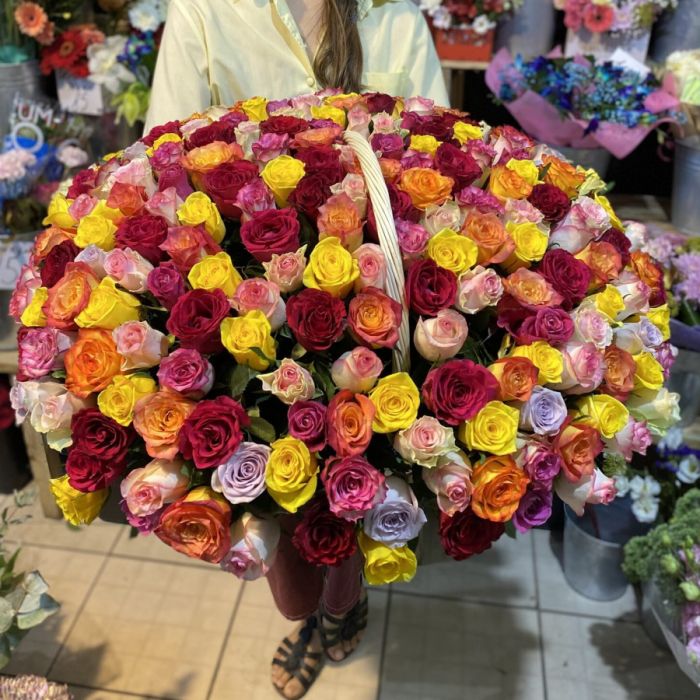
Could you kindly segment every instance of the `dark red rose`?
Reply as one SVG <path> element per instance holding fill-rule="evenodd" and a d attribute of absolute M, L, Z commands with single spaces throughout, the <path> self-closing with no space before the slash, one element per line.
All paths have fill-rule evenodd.
<path fill-rule="evenodd" d="M 13 426 L 15 422 L 15 412 L 11 405 L 9 380 L 4 376 L 0 378 L 0 430 L 6 430 Z"/>
<path fill-rule="evenodd" d="M 149 292 L 167 309 L 171 309 L 180 297 L 185 294 L 186 290 L 185 282 L 175 263 L 171 261 L 167 261 L 154 268 L 148 275 L 146 285 Z"/>
<path fill-rule="evenodd" d="M 549 184 L 537 184 L 533 188 L 528 200 L 533 206 L 540 210 L 546 220 L 550 222 L 558 222 L 566 215 L 571 207 L 571 201 L 566 193 L 556 186 Z"/>
<path fill-rule="evenodd" d="M 389 95 L 381 93 L 372 93 L 365 95 L 366 102 L 369 110 L 372 114 L 377 114 L 383 112 L 385 112 L 390 115 L 392 114 L 396 104 L 396 99 Z"/>
<path fill-rule="evenodd" d="M 66 195 L 70 199 L 75 199 L 82 194 L 89 194 L 97 185 L 97 170 L 90 168 L 79 171 L 74 177 Z"/>
<path fill-rule="evenodd" d="M 573 321 L 570 315 L 562 308 L 543 307 L 538 309 L 524 320 L 519 330 L 519 336 L 515 339 L 522 344 L 529 344 L 537 340 L 544 340 L 553 345 L 565 343 L 571 338 L 575 330 Z"/>
<path fill-rule="evenodd" d="M 267 262 L 271 260 L 273 254 L 280 254 L 288 252 L 294 252 L 300 247 L 300 225 L 295 209 L 287 207 L 283 209 L 272 209 L 255 212 L 252 217 L 242 225 L 240 231 L 241 241 L 250 254 L 260 262 Z"/>
<path fill-rule="evenodd" d="M 324 144 L 312 147 L 299 149 L 294 156 L 305 164 L 305 170 L 307 175 L 323 172 L 332 183 L 339 182 L 344 178 L 344 171 L 340 161 L 340 151 Z"/>
<path fill-rule="evenodd" d="M 179 164 L 174 164 L 168 166 L 161 170 L 158 176 L 158 185 L 159 191 L 163 191 L 169 188 L 173 187 L 181 199 L 185 200 L 194 190 L 189 181 L 188 175 L 185 169 Z"/>
<path fill-rule="evenodd" d="M 402 120 L 401 127 L 409 130 L 412 134 L 419 135 L 431 135 L 440 141 L 452 141 L 454 124 L 462 119 L 456 115 L 449 113 L 445 113 L 441 115 L 422 115 L 412 112 L 404 112 Z"/>
<path fill-rule="evenodd" d="M 412 264 L 408 271 L 406 282 L 406 292 L 409 305 L 414 312 L 423 316 L 436 316 L 439 311 L 452 306 L 455 302 L 458 285 L 457 277 L 453 272 L 439 266 L 431 259 L 423 259 Z"/>
<path fill-rule="evenodd" d="M 204 174 L 202 178 L 202 188 L 210 196 L 222 215 L 231 218 L 238 219 L 241 215 L 241 211 L 234 203 L 241 188 L 258 178 L 259 174 L 257 165 L 244 159 L 231 162 L 224 163 Z"/>
<path fill-rule="evenodd" d="M 327 407 L 319 401 L 311 401 L 297 400 L 289 407 L 287 417 L 289 434 L 305 443 L 311 452 L 320 452 L 326 445 L 326 419 Z"/>
<path fill-rule="evenodd" d="M 291 194 L 288 201 L 294 207 L 314 220 L 317 218 L 319 207 L 326 203 L 331 194 L 330 186 L 328 179 L 323 172 L 313 174 L 304 176 L 297 185 L 295 189 Z"/>
<path fill-rule="evenodd" d="M 371 139 L 371 143 L 372 149 L 376 152 L 381 152 L 382 157 L 392 159 L 400 160 L 404 153 L 404 141 L 402 137 L 397 134 L 375 133 Z"/>
<path fill-rule="evenodd" d="M 185 143 L 186 150 L 189 150 L 208 145 L 214 142 L 223 142 L 231 144 L 236 142 L 235 127 L 234 123 L 223 121 L 215 121 L 194 131 L 187 139 Z"/>
<path fill-rule="evenodd" d="M 65 467 L 69 483 L 72 487 L 84 493 L 92 492 L 105 489 L 119 479 L 127 467 L 125 458 L 118 460 L 105 460 L 94 454 L 78 447 L 74 447 L 69 452 Z"/>
<path fill-rule="evenodd" d="M 526 319 L 530 318 L 535 312 L 521 305 L 516 299 L 506 293 L 500 300 L 497 306 L 497 325 L 505 330 L 521 344 L 529 344 L 532 340 L 526 341 L 522 339 L 521 332 L 521 328 Z"/>
<path fill-rule="evenodd" d="M 220 396 L 214 399 L 200 401 L 184 423 L 179 434 L 179 449 L 185 459 L 192 460 L 198 469 L 213 468 L 225 463 L 233 454 L 243 440 L 242 428 L 250 424 L 250 419 L 239 402 L 227 396 Z"/>
<path fill-rule="evenodd" d="M 316 352 L 328 350 L 340 337 L 344 331 L 347 312 L 343 301 L 324 291 L 313 289 L 305 289 L 287 300 L 287 323 L 297 341 L 307 350 Z"/>
<path fill-rule="evenodd" d="M 240 124 L 249 120 L 248 116 L 242 111 L 229 111 L 221 117 L 219 121 L 227 123 L 232 125 L 236 127 Z"/>
<path fill-rule="evenodd" d="M 135 437 L 134 430 L 122 426 L 103 414 L 96 408 L 79 410 L 72 418 L 71 425 L 71 431 L 73 439 L 73 449 L 78 449 L 91 454 L 105 461 L 115 460 L 120 461 L 124 460 L 128 449 Z"/>
<path fill-rule="evenodd" d="M 499 384 L 495 377 L 486 368 L 466 359 L 454 359 L 430 371 L 422 387 L 422 395 L 428 409 L 440 420 L 452 425 L 458 425 L 462 422 L 472 419 L 487 403 L 496 399 L 499 391 Z"/>
<path fill-rule="evenodd" d="M 144 214 L 137 216 L 124 218 L 120 223 L 116 233 L 116 240 L 119 247 L 133 249 L 154 265 L 158 264 L 165 256 L 164 251 L 158 247 L 166 240 L 168 232 L 168 223 L 166 219 L 160 216 L 148 214 Z"/>
<path fill-rule="evenodd" d="M 625 233 L 616 228 L 612 227 L 606 231 L 598 240 L 613 245 L 620 254 L 623 268 L 627 266 L 631 260 L 631 249 L 632 243 Z"/>
<path fill-rule="evenodd" d="M 436 167 L 443 175 L 451 177 L 455 182 L 453 191 L 457 192 L 468 186 L 481 177 L 482 173 L 481 167 L 473 157 L 450 143 L 443 143 L 437 149 L 434 162 Z"/>
<path fill-rule="evenodd" d="M 339 518 L 332 514 L 323 499 L 319 498 L 311 502 L 304 511 L 302 518 L 295 529 L 292 541 L 302 558 L 309 563 L 319 566 L 336 566 L 356 553 L 357 541 L 353 523 Z"/>
<path fill-rule="evenodd" d="M 392 212 L 395 220 L 399 219 L 417 223 L 421 216 L 421 212 L 413 206 L 411 198 L 407 193 L 400 190 L 392 183 L 387 183 Z M 378 238 L 375 215 L 373 209 L 371 201 L 368 201 L 367 220 L 367 226 L 369 238 L 377 242 Z"/>
<path fill-rule="evenodd" d="M 572 254 L 565 250 L 556 248 L 548 250 L 536 269 L 564 298 L 561 306 L 566 310 L 571 310 L 585 297 L 592 278 L 592 271 L 585 263 L 575 258 Z"/>
<path fill-rule="evenodd" d="M 308 130 L 310 126 L 309 122 L 303 119 L 297 117 L 280 115 L 282 116 L 274 116 L 267 119 L 260 123 L 260 130 L 261 134 L 271 133 L 274 134 L 286 134 L 293 136 L 300 132 Z"/>
<path fill-rule="evenodd" d="M 172 308 L 166 324 L 166 329 L 178 339 L 181 347 L 196 350 L 203 354 L 208 354 L 220 351 L 223 347 L 220 336 L 220 325 L 230 312 L 230 303 L 222 290 L 217 289 L 212 292 L 201 289 L 196 289 L 188 292 L 179 298 Z"/>
<path fill-rule="evenodd" d="M 456 560 L 460 561 L 488 550 L 496 540 L 498 540 L 505 531 L 505 524 L 481 519 L 475 515 L 470 508 L 451 517 L 443 513 L 440 514 L 439 534 L 442 546 L 446 554 Z"/>
<path fill-rule="evenodd" d="M 46 258 L 40 272 L 43 287 L 52 288 L 63 276 L 67 264 L 74 261 L 80 250 L 71 240 L 66 240 L 51 249 Z"/>
<path fill-rule="evenodd" d="M 174 134 L 181 135 L 180 125 L 180 121 L 171 121 L 155 127 L 141 140 L 148 146 L 152 146 L 160 136 L 171 133 Z"/>

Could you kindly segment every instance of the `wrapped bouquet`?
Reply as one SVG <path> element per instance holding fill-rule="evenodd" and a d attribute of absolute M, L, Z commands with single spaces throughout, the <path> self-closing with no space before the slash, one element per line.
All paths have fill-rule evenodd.
<path fill-rule="evenodd" d="M 370 584 L 411 579 L 417 566 L 413 547 L 433 505 L 445 553 L 459 560 L 483 551 L 507 529 L 526 531 L 549 518 L 554 490 L 577 509 L 614 498 L 613 481 L 601 472 L 603 452 L 643 449 L 637 435 L 649 430 L 661 435 L 677 419 L 677 397 L 663 388 L 669 331 L 662 271 L 647 253 L 634 251 L 596 176 L 544 152 L 529 137 L 510 127 L 493 128 L 423 99 L 327 92 L 283 100 L 257 98 L 157 127 L 143 139 L 75 177 L 67 193 L 54 199 L 30 261 L 16 287 L 10 311 L 19 322 L 19 377 L 12 393 L 18 420 L 28 420 L 65 459 L 65 472 L 51 483 L 62 512 L 74 524 L 90 523 L 114 490 L 131 525 L 181 551 L 249 579 L 267 572 L 275 553 L 281 514 L 296 514 L 295 545 L 306 560 L 320 565 L 337 563 L 361 548 Z"/>

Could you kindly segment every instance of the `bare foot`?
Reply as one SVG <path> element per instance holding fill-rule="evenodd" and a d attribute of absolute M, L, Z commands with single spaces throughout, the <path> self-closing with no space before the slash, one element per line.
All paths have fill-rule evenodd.
<path fill-rule="evenodd" d="M 325 613 L 321 615 L 321 624 L 323 632 L 325 653 L 332 661 L 341 662 L 357 649 L 366 629 L 367 621 L 367 595 L 364 590 L 359 601 L 342 619 Z"/>
<path fill-rule="evenodd" d="M 298 700 L 304 696 L 317 677 L 321 669 L 323 647 L 315 616 L 299 624 L 297 628 L 281 642 L 273 659 L 271 671 L 271 678 L 274 686 L 283 697 L 289 700 Z"/>

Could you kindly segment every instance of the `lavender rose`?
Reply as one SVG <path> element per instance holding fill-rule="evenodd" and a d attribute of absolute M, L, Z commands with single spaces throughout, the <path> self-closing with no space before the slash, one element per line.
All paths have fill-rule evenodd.
<path fill-rule="evenodd" d="M 330 511 L 335 515 L 350 521 L 357 521 L 367 513 L 370 509 L 384 501 L 387 493 L 385 476 L 362 457 L 358 456 L 345 457 L 329 460 L 322 474 L 322 478 L 328 498 Z"/>
<path fill-rule="evenodd" d="M 239 578 L 250 581 L 258 579 L 267 574 L 274 560 L 277 550 L 280 534 L 279 524 L 274 520 L 266 520 L 258 518 L 249 513 L 244 513 L 240 519 L 231 527 L 231 549 L 223 556 L 219 566 L 224 570 L 235 575 Z"/>
<path fill-rule="evenodd" d="M 520 501 L 518 508 L 513 516 L 512 521 L 515 527 L 519 532 L 524 533 L 536 526 L 541 525 L 547 521 L 551 515 L 553 495 L 551 489 L 541 484 L 536 484 L 528 489 Z"/>
<path fill-rule="evenodd" d="M 540 435 L 553 435 L 557 433 L 567 417 L 567 409 L 563 398 L 560 393 L 547 388 L 538 386 L 533 389 L 531 397 L 522 407 L 520 415 L 520 427 L 526 430 L 530 430 Z"/>
<path fill-rule="evenodd" d="M 376 541 L 381 542 L 392 548 L 402 547 L 409 541 L 417 537 L 422 527 L 427 520 L 424 512 L 418 505 L 415 495 L 403 479 L 396 477 L 389 477 L 386 481 L 387 493 L 383 502 L 377 505 L 365 515 L 363 526 L 364 531 L 367 536 Z"/>
<path fill-rule="evenodd" d="M 197 400 L 205 396 L 212 389 L 214 378 L 214 369 L 207 359 L 194 349 L 186 349 L 182 348 L 175 351 L 170 355 L 162 359 L 157 375 L 161 386 L 183 394 L 185 397 Z"/>
<path fill-rule="evenodd" d="M 230 503 L 235 504 L 251 502 L 265 491 L 265 474 L 266 466 L 271 451 L 269 446 L 250 442 L 242 442 L 239 447 L 229 459 L 212 473 L 212 488 L 223 495 Z"/>
<path fill-rule="evenodd" d="M 305 443 L 310 452 L 320 452 L 326 445 L 326 419 L 327 407 L 319 401 L 298 400 L 288 408 L 288 426 L 289 434 Z"/>

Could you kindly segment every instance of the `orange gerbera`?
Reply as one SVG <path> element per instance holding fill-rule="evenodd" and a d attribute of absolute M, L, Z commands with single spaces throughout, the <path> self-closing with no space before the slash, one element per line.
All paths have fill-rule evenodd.
<path fill-rule="evenodd" d="M 48 17 L 42 6 L 34 2 L 21 2 L 15 10 L 14 15 L 15 20 L 21 32 L 26 35 L 35 38 L 42 34 L 48 23 Z"/>

